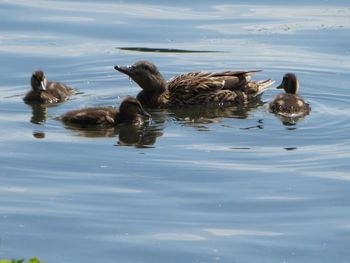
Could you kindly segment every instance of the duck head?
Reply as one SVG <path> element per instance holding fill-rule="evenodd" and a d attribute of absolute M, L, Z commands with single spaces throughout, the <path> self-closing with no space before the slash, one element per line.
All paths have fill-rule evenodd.
<path fill-rule="evenodd" d="M 284 89 L 286 93 L 295 94 L 297 94 L 299 90 L 299 82 L 295 74 L 291 73 L 288 73 L 283 76 L 283 78 L 282 83 L 276 88 L 279 89 Z"/>
<path fill-rule="evenodd" d="M 36 91 L 41 92 L 46 90 L 47 82 L 47 80 L 44 72 L 40 70 L 33 72 L 31 79 L 31 85 L 33 90 Z"/>
<path fill-rule="evenodd" d="M 163 93 L 166 89 L 166 82 L 163 77 L 160 73 L 155 65 L 147 61 L 140 61 L 130 66 L 115 66 L 114 68 L 119 71 L 127 75 L 134 81 L 146 92 L 158 94 Z"/>
<path fill-rule="evenodd" d="M 138 99 L 128 96 L 121 102 L 121 104 L 119 108 L 119 121 L 122 122 L 132 122 L 136 121 L 142 116 L 150 118 L 150 114 L 145 111 L 142 106 Z"/>

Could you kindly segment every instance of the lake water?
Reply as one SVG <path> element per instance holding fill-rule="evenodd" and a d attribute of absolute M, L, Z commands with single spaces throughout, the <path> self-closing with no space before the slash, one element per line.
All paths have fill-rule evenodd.
<path fill-rule="evenodd" d="M 36 257 L 48 263 L 107 262 L 246 262 L 275 263 L 306 262 L 311 263 L 350 262 L 350 102 L 350 6 L 348 1 L 298 1 L 282 3 L 278 1 L 200 1 L 153 1 L 152 5 L 139 1 L 80 1 L 0 0 L 0 88 L 1 92 L 0 105 L 0 259 Z M 136 96 L 140 88 L 114 69 L 114 65 L 129 65 L 139 60 L 149 60 L 156 64 L 166 79 L 189 71 L 216 71 L 232 69 L 264 69 L 254 79 L 273 78 L 279 84 L 284 73 L 293 72 L 300 78 L 300 93 L 311 105 L 312 113 L 293 125 L 283 123 L 267 110 L 267 103 L 282 91 L 273 88 L 266 92 L 260 102 L 245 106 L 214 109 L 199 108 L 175 110 L 152 110 L 152 119 L 141 128 L 125 127 L 118 129 L 71 129 L 53 118 L 70 110 L 89 106 L 118 105 L 125 95 Z M 49 80 L 61 81 L 80 91 L 70 101 L 49 107 L 25 105 L 21 99 L 29 88 L 31 72 L 38 69 L 44 70 Z M 220 53 L 169 53 L 120 50 L 120 48 L 136 47 L 216 51 Z"/>

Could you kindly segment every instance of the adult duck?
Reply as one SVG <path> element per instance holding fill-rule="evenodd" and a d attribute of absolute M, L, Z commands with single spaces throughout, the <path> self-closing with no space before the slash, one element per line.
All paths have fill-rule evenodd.
<path fill-rule="evenodd" d="M 31 79 L 31 90 L 24 96 L 23 100 L 28 103 L 34 102 L 43 103 L 53 103 L 62 102 L 66 100 L 75 93 L 74 89 L 69 87 L 62 83 L 58 82 L 51 82 L 47 81 L 46 77 L 44 72 L 40 70 L 33 72 Z"/>
<path fill-rule="evenodd" d="M 143 123 L 142 116 L 151 117 L 143 108 L 138 100 L 129 96 L 127 96 L 120 104 L 119 110 L 113 107 L 92 107 L 86 108 L 70 111 L 63 115 L 57 118 L 59 120 L 68 123 L 77 124 L 83 126 L 91 126 L 95 125 L 100 126 L 115 126 L 123 124 L 139 125 Z"/>
<path fill-rule="evenodd" d="M 286 73 L 283 77 L 282 83 L 276 89 L 284 89 L 285 93 L 276 96 L 273 100 L 269 105 L 270 111 L 276 114 L 282 115 L 286 117 L 295 117 L 304 116 L 308 114 L 311 110 L 311 108 L 309 104 L 305 102 L 303 98 L 297 95 L 299 88 L 299 82 L 295 74 L 291 73 Z"/>
<path fill-rule="evenodd" d="M 180 107 L 186 105 L 193 105 L 210 104 L 217 105 L 247 103 L 248 101 L 258 97 L 274 83 L 271 79 L 255 82 L 250 80 L 251 75 L 260 71 L 228 71 L 212 73 L 202 72 L 196 72 L 184 74 L 174 77 L 167 81 L 163 77 L 155 65 L 147 61 L 140 61 L 128 67 L 122 66 L 115 66 L 115 69 L 127 75 L 139 85 L 142 89 L 137 97 L 144 106 L 152 108 Z"/>

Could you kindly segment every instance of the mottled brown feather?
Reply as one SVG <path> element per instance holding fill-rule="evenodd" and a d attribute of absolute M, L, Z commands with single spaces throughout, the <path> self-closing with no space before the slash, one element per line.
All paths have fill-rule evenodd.
<path fill-rule="evenodd" d="M 60 120 L 64 122 L 83 125 L 83 126 L 88 125 L 113 126 L 123 124 L 141 124 L 143 121 L 140 115 L 149 117 L 150 115 L 144 111 L 139 101 L 131 97 L 126 97 L 121 103 L 119 110 L 113 107 L 92 107 L 75 110 L 66 113 L 58 118 Z"/>
<path fill-rule="evenodd" d="M 272 102 L 270 102 L 269 107 L 270 111 L 274 113 L 288 116 L 297 115 L 307 115 L 312 110 L 309 104 L 305 102 L 303 98 L 297 95 L 299 87 L 299 83 L 295 74 L 291 73 L 288 73 L 284 75 L 281 85 L 276 88 L 280 89 L 284 89 L 285 93 L 276 96 Z"/>
<path fill-rule="evenodd" d="M 115 69 L 130 76 L 134 81 L 138 83 L 143 90 L 139 93 L 137 97 L 144 106 L 154 108 L 161 107 L 174 107 L 186 105 L 211 104 L 230 104 L 245 103 L 249 100 L 257 96 L 273 84 L 273 80 L 268 80 L 260 82 L 256 82 L 250 81 L 250 76 L 259 71 L 227 71 L 211 73 L 205 72 L 193 72 L 184 74 L 174 77 L 166 82 L 154 64 L 146 61 L 140 61 L 129 67 L 115 66 Z"/>
<path fill-rule="evenodd" d="M 62 102 L 68 100 L 70 96 L 76 93 L 74 89 L 62 83 L 58 82 L 50 82 L 46 80 L 45 73 L 42 71 L 35 71 L 32 76 L 31 83 L 32 89 L 24 96 L 23 100 L 28 103 L 34 102 L 43 103 L 53 103 Z M 40 90 L 36 87 L 40 81 L 44 81 L 46 83 L 45 90 Z"/>
<path fill-rule="evenodd" d="M 311 109 L 308 103 L 307 103 L 299 96 L 295 94 L 285 93 L 284 94 L 278 95 L 270 104 L 270 109 L 273 113 L 286 114 L 307 114 L 309 113 Z"/>

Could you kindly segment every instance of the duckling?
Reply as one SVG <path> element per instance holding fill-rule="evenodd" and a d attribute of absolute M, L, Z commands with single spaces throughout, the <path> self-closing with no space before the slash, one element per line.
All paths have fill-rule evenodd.
<path fill-rule="evenodd" d="M 114 66 L 115 69 L 127 75 L 137 83 L 143 90 L 139 93 L 137 97 L 142 104 L 147 107 L 152 108 L 180 107 L 186 105 L 214 104 L 215 105 L 245 103 L 260 95 L 274 83 L 271 79 L 255 82 L 250 80 L 251 75 L 260 71 L 227 71 L 214 73 L 200 72 L 188 73 L 174 77 L 167 81 L 162 76 L 155 65 L 147 61 L 139 61 L 129 67 L 121 66 Z"/>
<path fill-rule="evenodd" d="M 143 123 L 141 116 L 150 117 L 150 115 L 142 108 L 141 103 L 136 99 L 128 96 L 120 103 L 119 111 L 113 107 L 92 107 L 75 110 L 68 112 L 57 119 L 64 122 L 83 125 L 84 126 L 89 125 L 110 126 L 114 126 L 122 124 L 127 124 L 138 125 Z"/>
<path fill-rule="evenodd" d="M 69 96 L 74 94 L 75 90 L 69 87 L 62 83 L 56 82 L 51 82 L 47 81 L 46 77 L 44 72 L 40 70 L 33 72 L 31 79 L 31 85 L 32 89 L 27 93 L 23 99 L 25 102 L 54 103 L 61 102 L 67 100 Z"/>
<path fill-rule="evenodd" d="M 296 117 L 306 115 L 311 111 L 311 107 L 303 99 L 303 98 L 297 95 L 299 88 L 299 82 L 295 74 L 291 73 L 288 73 L 284 75 L 281 85 L 276 88 L 279 89 L 284 89 L 285 93 L 276 96 L 274 100 L 269 104 L 269 108 L 271 112 L 282 115 L 288 117 Z"/>

